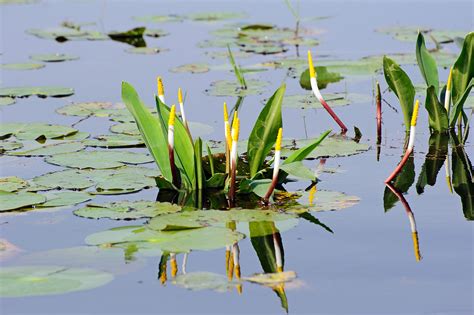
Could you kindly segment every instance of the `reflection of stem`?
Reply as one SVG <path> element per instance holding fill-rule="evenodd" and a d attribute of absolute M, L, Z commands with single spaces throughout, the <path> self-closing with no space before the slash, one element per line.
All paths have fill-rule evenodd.
<path fill-rule="evenodd" d="M 186 268 L 188 256 L 188 253 L 184 253 L 182 264 L 182 273 L 185 274 L 186 274 Z"/>
<path fill-rule="evenodd" d="M 381 97 L 380 86 L 378 82 L 376 82 L 376 110 L 377 130 L 377 145 L 380 145 L 381 141 L 382 133 L 382 127 L 381 129 L 382 122 L 382 118 L 381 101 Z"/>
<path fill-rule="evenodd" d="M 446 156 L 445 164 L 446 180 L 449 190 L 452 195 L 453 191 L 451 180 L 451 165 L 449 152 L 448 150 L 448 154 Z"/>
<path fill-rule="evenodd" d="M 275 252 L 275 256 L 277 268 L 278 273 L 279 272 L 283 272 L 283 263 L 281 250 L 277 237 L 277 233 L 273 233 L 272 235 L 273 237 L 273 241 Z"/>
<path fill-rule="evenodd" d="M 420 253 L 418 236 L 415 219 L 414 215 L 407 201 L 404 197 L 402 193 L 401 193 L 394 187 L 391 184 L 387 183 L 386 185 L 397 197 L 401 202 L 405 209 L 409 219 L 410 223 L 411 231 L 412 233 L 413 245 L 416 261 L 420 261 L 422 258 Z"/>
<path fill-rule="evenodd" d="M 175 253 L 171 253 L 170 255 L 171 273 L 172 278 L 173 278 L 177 275 L 178 269 L 176 258 L 176 254 Z"/>

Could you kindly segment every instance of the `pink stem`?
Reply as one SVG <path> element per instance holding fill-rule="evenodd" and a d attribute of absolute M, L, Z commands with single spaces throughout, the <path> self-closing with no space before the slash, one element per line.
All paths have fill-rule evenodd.
<path fill-rule="evenodd" d="M 401 161 L 395 169 L 385 181 L 386 184 L 391 182 L 395 177 L 397 175 L 398 175 L 410 156 L 413 151 L 413 149 L 407 149 L 405 152 L 405 154 L 402 159 Z"/>
<path fill-rule="evenodd" d="M 321 98 L 320 101 L 321 104 L 336 122 L 340 127 L 341 129 L 342 134 L 344 134 L 346 133 L 348 129 L 326 102 L 325 100 Z"/>

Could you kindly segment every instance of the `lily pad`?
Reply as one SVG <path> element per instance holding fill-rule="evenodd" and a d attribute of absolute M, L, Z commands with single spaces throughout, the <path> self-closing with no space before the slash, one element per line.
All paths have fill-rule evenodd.
<path fill-rule="evenodd" d="M 23 140 L 51 139 L 59 138 L 75 134 L 77 130 L 73 128 L 67 126 L 46 124 L 40 123 L 5 123 L 0 125 L 0 138 L 6 138 L 13 135 L 18 139 Z"/>
<path fill-rule="evenodd" d="M 16 102 L 14 98 L 10 97 L 0 97 L 0 106 L 4 106 L 14 104 Z"/>
<path fill-rule="evenodd" d="M 140 136 L 140 133 L 137 127 L 135 122 L 128 123 L 124 123 L 118 124 L 111 126 L 110 131 L 116 133 L 127 135 L 136 136 Z M 213 127 L 209 126 L 209 125 L 197 122 L 189 122 L 189 126 L 191 134 L 195 137 L 200 137 L 205 136 L 210 134 L 214 131 Z"/>
<path fill-rule="evenodd" d="M 23 145 L 21 142 L 13 141 L 0 140 L 0 153 L 3 153 L 7 151 L 10 151 L 19 149 L 23 147 Z"/>
<path fill-rule="evenodd" d="M 160 23 L 175 22 L 179 22 L 183 21 L 184 18 L 181 16 L 172 14 L 170 15 L 150 15 L 134 17 L 132 18 L 136 21 L 148 23 Z"/>
<path fill-rule="evenodd" d="M 93 31 L 89 30 L 79 29 L 63 27 L 59 27 L 55 28 L 35 29 L 29 29 L 26 31 L 27 33 L 43 39 L 52 39 L 57 41 L 62 42 L 69 40 L 106 40 L 110 38 L 107 35 L 97 31 Z"/>
<path fill-rule="evenodd" d="M 85 241 L 88 245 L 106 245 L 125 244 L 129 242 L 137 242 L 154 244 L 162 250 L 175 253 L 188 252 L 191 250 L 212 250 L 224 247 L 237 242 L 242 239 L 244 235 L 226 228 L 212 227 L 199 228 L 174 231 L 156 231 L 140 226 L 124 226 L 93 234 L 88 236 Z"/>
<path fill-rule="evenodd" d="M 6 64 L 2 64 L 0 65 L 0 69 L 7 70 L 35 70 L 40 69 L 45 67 L 45 65 L 44 64 L 32 63 L 8 63 Z"/>
<path fill-rule="evenodd" d="M 328 137 L 313 151 L 308 155 L 307 159 L 323 157 L 335 157 L 348 156 L 365 152 L 370 149 L 370 145 L 360 142 L 358 143 L 349 138 L 338 136 Z M 291 155 L 295 149 L 303 147 L 310 144 L 315 139 L 307 139 L 303 140 L 283 140 L 282 145 L 282 157 L 287 157 Z"/>
<path fill-rule="evenodd" d="M 0 191 L 10 192 L 14 192 L 19 190 L 28 186 L 28 182 L 18 177 L 14 176 L 10 176 L 8 177 L 4 177 L 0 178 Z"/>
<path fill-rule="evenodd" d="M 45 202 L 46 198 L 43 196 L 35 193 L 25 192 L 6 192 L 0 191 L 0 212 L 9 211 L 32 206 L 40 204 Z"/>
<path fill-rule="evenodd" d="M 227 222 L 233 221 L 242 222 L 282 221 L 296 218 L 292 215 L 270 210 L 264 210 L 258 209 L 254 210 L 240 209 L 223 211 L 219 210 L 205 210 L 187 211 L 158 216 L 151 219 L 147 226 L 152 229 L 157 230 L 170 230 L 188 228 L 204 227 L 209 226 L 223 225 Z"/>
<path fill-rule="evenodd" d="M 104 117 L 108 117 L 117 110 L 122 107 L 109 102 L 83 102 L 81 103 L 73 103 L 62 107 L 56 110 L 57 113 L 64 115 L 85 117 L 89 116 Z"/>
<path fill-rule="evenodd" d="M 0 287 L 0 297 L 14 297 L 37 296 L 63 294 L 71 292 L 87 290 L 102 286 L 113 280 L 113 275 L 105 272 L 84 268 L 70 268 L 59 266 L 20 266 L 16 267 L 3 267 L 0 271 L 0 280 L 2 284 Z"/>
<path fill-rule="evenodd" d="M 261 94 L 265 91 L 265 87 L 269 84 L 267 82 L 255 80 L 246 80 L 247 88 L 243 89 L 238 82 L 234 81 L 225 80 L 216 81 L 211 83 L 211 87 L 205 92 L 212 96 L 228 96 L 243 97 L 249 95 Z"/>
<path fill-rule="evenodd" d="M 49 173 L 36 177 L 31 180 L 32 185 L 31 190 L 35 191 L 57 189 L 74 189 L 79 190 L 88 188 L 95 185 L 95 181 L 89 178 L 83 171 L 75 170 L 66 170 L 62 171 Z"/>
<path fill-rule="evenodd" d="M 133 47 L 125 50 L 127 53 L 136 54 L 152 55 L 157 54 L 168 50 L 166 49 L 155 47 Z"/>
<path fill-rule="evenodd" d="M 63 191 L 65 192 L 49 193 L 45 194 L 47 201 L 37 207 L 43 208 L 48 207 L 56 207 L 71 206 L 79 204 L 90 200 L 94 198 L 93 196 L 85 192 L 79 192 Z"/>
<path fill-rule="evenodd" d="M 342 106 L 346 106 L 351 104 L 355 104 L 370 103 L 372 99 L 369 95 L 358 94 L 332 93 L 325 93 L 324 97 L 328 104 L 332 107 Z M 312 108 L 323 108 L 318 99 L 312 94 L 288 95 L 284 98 L 282 107 L 293 108 L 305 109 Z"/>
<path fill-rule="evenodd" d="M 145 145 L 141 137 L 122 134 L 112 134 L 110 135 L 103 135 L 95 137 L 96 138 L 86 140 L 83 142 L 86 146 L 95 147 L 116 148 L 135 147 Z"/>
<path fill-rule="evenodd" d="M 232 19 L 239 19 L 244 18 L 247 16 L 245 14 L 237 12 L 199 12 L 201 13 L 196 13 L 188 15 L 188 18 L 195 21 L 218 21 Z"/>
<path fill-rule="evenodd" d="M 424 33 L 426 38 L 433 41 L 432 37 L 438 42 L 444 42 L 453 41 L 456 37 L 460 37 L 464 38 L 466 34 L 466 31 L 450 30 L 435 30 L 428 28 L 417 27 L 403 26 L 399 26 L 395 27 L 388 27 L 376 29 L 376 31 L 385 34 L 391 35 L 395 39 L 401 41 L 415 42 L 417 38 L 418 31 Z"/>
<path fill-rule="evenodd" d="M 33 148 L 25 150 L 8 152 L 8 155 L 21 156 L 49 156 L 59 154 L 74 152 L 81 151 L 86 147 L 82 143 L 77 141 L 72 142 L 63 142 L 51 144 L 37 146 Z"/>
<path fill-rule="evenodd" d="M 41 86 L 37 87 L 4 87 L 0 88 L 0 97 L 10 97 L 14 98 L 18 97 L 20 98 L 35 95 L 42 98 L 49 97 L 64 97 L 69 96 L 74 94 L 74 89 L 70 88 L 63 87 L 49 86 Z"/>
<path fill-rule="evenodd" d="M 207 72 L 211 69 L 210 68 L 209 64 L 205 63 L 193 63 L 189 64 L 186 64 L 170 69 L 171 72 L 178 73 L 187 73 L 185 72 L 194 73 L 203 73 Z"/>
<path fill-rule="evenodd" d="M 227 277 L 219 274 L 208 272 L 194 272 L 178 275 L 173 279 L 173 284 L 186 289 L 194 291 L 209 290 L 220 292 L 227 292 L 232 290 L 237 287 L 239 283 L 235 281 L 229 281 Z"/>
<path fill-rule="evenodd" d="M 162 37 L 168 35 L 169 33 L 160 29 L 148 29 L 148 27 L 145 31 L 144 35 L 151 37 L 157 38 L 158 37 Z"/>
<path fill-rule="evenodd" d="M 140 164 L 152 162 L 153 160 L 150 156 L 145 154 L 126 151 L 121 151 L 115 150 L 113 151 L 84 151 L 61 154 L 46 158 L 45 161 L 51 164 L 72 168 L 85 169 L 91 168 L 94 169 L 98 169 L 117 168 L 125 165 L 126 164 Z"/>
<path fill-rule="evenodd" d="M 292 280 L 296 279 L 296 272 L 292 271 L 286 271 L 284 272 L 272 273 L 256 274 L 249 277 L 244 277 L 243 280 L 264 285 L 269 286 L 292 281 Z"/>
<path fill-rule="evenodd" d="M 78 56 L 61 53 L 53 53 L 51 54 L 38 54 L 32 55 L 31 54 L 30 59 L 38 61 L 47 62 L 59 62 L 75 60 L 76 60 L 80 58 Z"/>
<path fill-rule="evenodd" d="M 309 211 L 330 211 L 339 210 L 351 207 L 359 203 L 360 202 L 360 198 L 356 196 L 347 195 L 341 192 L 333 191 L 319 190 L 314 192 L 311 198 L 311 192 L 298 193 L 297 196 L 299 196 L 296 200 L 298 204 L 294 205 L 288 203 L 284 210 L 291 213 L 301 213 Z"/>
<path fill-rule="evenodd" d="M 17 4 L 29 4 L 38 2 L 38 0 L 0 0 L 0 5 Z"/>
<path fill-rule="evenodd" d="M 166 202 L 138 201 L 121 201 L 102 204 L 89 204 L 85 207 L 74 211 L 75 215 L 82 217 L 94 219 L 107 218 L 117 220 L 127 220 L 143 218 L 149 218 L 160 215 L 176 212 L 182 210 L 179 206 Z"/>

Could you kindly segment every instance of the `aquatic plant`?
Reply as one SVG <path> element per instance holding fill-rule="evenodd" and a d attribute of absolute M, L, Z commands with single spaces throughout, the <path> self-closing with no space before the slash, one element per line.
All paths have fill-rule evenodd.
<path fill-rule="evenodd" d="M 202 139 L 198 138 L 194 140 L 189 130 L 186 126 L 187 121 L 184 115 L 184 106 L 181 93 L 178 94 L 181 111 L 181 119 L 177 117 L 175 104 L 170 107 L 165 104 L 163 81 L 158 77 L 158 94 L 155 98 L 157 114 L 153 114 L 150 108 L 143 103 L 133 86 L 126 82 L 122 82 L 122 98 L 126 106 L 134 118 L 145 144 L 161 172 L 161 176 L 157 178 L 157 185 L 161 190 L 182 191 L 201 191 L 210 189 L 228 192 L 228 198 L 231 205 L 235 203 L 237 194 L 264 192 L 261 196 L 267 203 L 275 190 L 287 181 L 288 172 L 282 171 L 280 165 L 288 167 L 293 163 L 299 163 L 309 155 L 323 140 L 330 133 L 330 129 L 307 145 L 291 153 L 284 161 L 280 162 L 279 152 L 281 148 L 282 128 L 281 106 L 286 87 L 284 84 L 275 91 L 260 113 L 249 136 L 245 161 L 238 156 L 238 148 L 240 125 L 240 118 L 235 110 L 233 120 L 229 123 L 227 107 L 224 103 L 224 132 L 225 154 L 213 154 L 207 146 L 208 155 L 203 157 L 202 150 Z M 225 162 L 225 169 L 216 167 L 216 161 Z M 269 157 L 272 149 L 275 149 L 273 166 Z"/>

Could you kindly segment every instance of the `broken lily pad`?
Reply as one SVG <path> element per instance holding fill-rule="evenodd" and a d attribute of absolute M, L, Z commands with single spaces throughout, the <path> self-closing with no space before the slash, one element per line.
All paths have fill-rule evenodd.
<path fill-rule="evenodd" d="M 61 53 L 54 53 L 50 54 L 35 54 L 30 56 L 30 59 L 37 61 L 48 62 L 59 62 L 75 60 L 79 59 L 79 57 L 78 56 Z"/>
<path fill-rule="evenodd" d="M 0 65 L 0 69 L 7 70 L 35 70 L 40 69 L 45 67 L 45 65 L 44 64 L 34 63 L 8 63 L 6 64 L 2 64 Z"/>
<path fill-rule="evenodd" d="M 120 201 L 118 202 L 114 202 L 102 204 L 89 204 L 85 207 L 74 211 L 75 215 L 82 217 L 94 219 L 107 218 L 115 220 L 127 220 L 145 218 L 149 218 L 160 215 L 176 212 L 182 210 L 179 206 L 166 202 L 138 201 Z"/>
<path fill-rule="evenodd" d="M 2 284 L 0 287 L 0 297 L 13 297 L 36 296 L 63 294 L 71 292 L 87 290 L 102 286 L 113 280 L 113 275 L 109 273 L 86 268 L 71 268 L 59 266 L 19 266 L 15 267 L 3 267 L 0 271 L 0 280 Z"/>
<path fill-rule="evenodd" d="M 0 191 L 9 192 L 14 192 L 19 190 L 28 186 L 28 182 L 18 177 L 14 176 L 7 176 L 9 177 L 4 177 L 0 178 Z"/>
<path fill-rule="evenodd" d="M 20 209 L 25 207 L 29 207 L 43 203 L 46 201 L 46 197 L 35 193 L 27 192 L 8 192 L 0 191 L 0 212 Z"/>
<path fill-rule="evenodd" d="M 336 135 L 325 138 L 323 142 L 313 151 L 308 155 L 307 159 L 323 157 L 336 157 L 347 156 L 362 153 L 370 149 L 370 145 L 360 142 L 358 143 L 349 138 L 348 138 Z M 294 150 L 310 144 L 315 139 L 305 139 L 303 140 L 283 140 L 281 156 L 283 157 L 287 157 L 292 154 Z"/>
<path fill-rule="evenodd" d="M 126 164 L 140 164 L 152 162 L 153 160 L 150 156 L 145 154 L 126 151 L 118 151 L 120 150 L 108 151 L 83 151 L 61 154 L 46 158 L 45 161 L 51 164 L 72 168 L 85 169 L 100 169 L 117 168 L 125 165 Z"/>
<path fill-rule="evenodd" d="M 192 63 L 190 64 L 186 64 L 170 69 L 171 72 L 178 73 L 187 73 L 185 72 L 194 73 L 204 73 L 209 71 L 210 69 L 210 65 L 206 63 Z"/>
<path fill-rule="evenodd" d="M 6 138 L 13 135 L 18 139 L 23 140 L 54 139 L 72 135 L 78 132 L 76 129 L 66 126 L 59 125 L 55 125 L 40 123 L 6 123 L 0 125 L 0 138 Z"/>
<path fill-rule="evenodd" d="M 249 95 L 261 94 L 265 91 L 265 87 L 269 84 L 267 82 L 255 80 L 247 80 L 247 89 L 243 89 L 237 81 L 222 80 L 211 83 L 211 87 L 206 91 L 208 95 L 215 96 L 232 96 L 241 97 Z"/>

